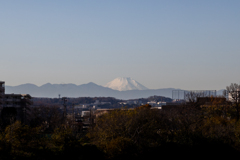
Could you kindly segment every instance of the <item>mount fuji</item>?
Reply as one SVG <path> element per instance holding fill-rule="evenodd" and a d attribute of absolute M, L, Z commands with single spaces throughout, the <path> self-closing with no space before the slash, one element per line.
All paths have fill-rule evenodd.
<path fill-rule="evenodd" d="M 147 88 L 135 80 L 129 77 L 119 77 L 117 78 L 112 81 L 108 83 L 103 87 L 106 87 L 111 88 L 111 89 L 120 91 L 135 90 L 145 90 L 149 89 Z"/>
<path fill-rule="evenodd" d="M 101 86 L 91 82 L 90 83 L 78 85 L 74 84 L 54 84 L 48 83 L 41 86 L 37 86 L 34 84 L 24 84 L 16 86 L 5 86 L 5 94 L 29 94 L 33 97 L 39 97 L 58 98 L 59 94 L 63 97 L 70 97 L 74 98 L 79 97 L 114 97 L 118 99 L 124 99 L 124 100 L 140 98 L 146 98 L 150 96 L 162 96 L 172 98 L 172 90 L 181 90 L 179 89 L 172 88 L 152 89 L 148 89 L 136 81 L 130 78 L 117 78 L 107 84 L 106 87 Z M 220 89 L 219 93 L 223 91 Z"/>

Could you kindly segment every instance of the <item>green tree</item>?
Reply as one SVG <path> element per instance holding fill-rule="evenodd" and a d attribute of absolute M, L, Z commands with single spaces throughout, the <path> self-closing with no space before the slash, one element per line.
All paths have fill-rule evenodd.
<path fill-rule="evenodd" d="M 146 105 L 137 108 L 133 110 L 123 109 L 117 109 L 103 115 L 96 120 L 96 126 L 86 135 L 91 139 L 91 143 L 95 145 L 106 153 L 110 157 L 122 155 L 130 153 L 134 153 L 137 151 L 143 151 L 145 148 L 157 146 L 157 138 L 158 136 L 157 132 L 159 128 L 158 122 L 159 112 L 157 109 L 150 109 L 152 106 Z"/>
<path fill-rule="evenodd" d="M 2 133 L 1 138 L 2 144 L 9 147 L 10 149 L 10 154 L 14 157 L 20 158 L 20 157 L 24 158 L 25 157 L 26 158 L 35 156 L 35 151 L 38 150 L 41 145 L 44 141 L 43 139 L 39 138 L 39 134 L 41 129 L 40 127 L 32 128 L 26 125 L 22 125 L 20 121 L 17 121 L 11 125 L 7 126 L 4 132 Z"/>

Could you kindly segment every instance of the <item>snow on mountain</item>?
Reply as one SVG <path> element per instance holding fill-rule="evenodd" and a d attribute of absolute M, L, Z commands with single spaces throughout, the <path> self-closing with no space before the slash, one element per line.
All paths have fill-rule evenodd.
<path fill-rule="evenodd" d="M 145 90 L 149 89 L 147 88 L 138 82 L 131 78 L 127 77 L 119 77 L 110 82 L 105 85 L 105 87 L 111 88 L 112 89 L 121 91 L 134 90 Z"/>

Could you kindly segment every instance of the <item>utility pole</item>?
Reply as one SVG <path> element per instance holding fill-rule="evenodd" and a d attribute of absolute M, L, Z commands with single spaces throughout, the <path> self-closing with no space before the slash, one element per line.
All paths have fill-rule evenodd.
<path fill-rule="evenodd" d="M 63 117 L 64 121 L 65 121 L 67 113 L 66 106 L 67 97 L 62 97 L 64 109 L 63 110 Z"/>
<path fill-rule="evenodd" d="M 24 119 L 23 122 L 26 126 L 26 106 L 24 104 L 23 111 L 23 115 Z"/>
<path fill-rule="evenodd" d="M 89 110 L 90 108 L 90 116 L 89 120 L 90 124 L 90 127 L 93 128 L 93 124 L 92 113 L 91 114 L 92 111 L 90 107 Z"/>
<path fill-rule="evenodd" d="M 72 103 L 72 117 L 74 122 L 75 120 L 75 116 L 74 109 L 75 105 L 76 104 Z"/>
<path fill-rule="evenodd" d="M 162 106 L 162 95 L 161 97 L 161 108 Z"/>

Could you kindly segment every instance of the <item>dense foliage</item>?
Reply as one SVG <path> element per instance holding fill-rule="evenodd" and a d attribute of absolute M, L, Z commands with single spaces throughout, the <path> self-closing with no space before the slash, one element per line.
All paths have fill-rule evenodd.
<path fill-rule="evenodd" d="M 236 117 L 234 110 L 235 107 L 218 101 L 212 97 L 211 105 L 203 106 L 182 105 L 171 111 L 160 111 L 156 109 L 152 109 L 148 106 L 142 106 L 133 110 L 115 110 L 98 118 L 96 126 L 91 130 L 89 132 L 87 136 L 90 138 L 92 144 L 94 144 L 110 158 L 125 157 L 123 158 L 130 157 L 147 158 L 161 155 L 172 156 L 172 152 L 177 153 L 173 156 L 177 156 L 176 155 L 185 157 L 190 156 L 189 152 L 192 152 L 201 156 L 210 156 L 217 157 L 226 156 L 230 157 L 236 155 L 240 149 L 240 124 Z"/>
<path fill-rule="evenodd" d="M 146 159 L 163 156 L 191 158 L 192 153 L 199 157 L 213 156 L 212 158 L 227 156 L 228 158 L 238 155 L 240 150 L 240 122 L 238 119 L 238 111 L 234 103 L 228 103 L 220 98 L 211 98 L 209 103 L 191 103 L 178 106 L 171 110 L 165 110 L 152 109 L 150 105 L 141 106 L 134 109 L 129 109 L 125 108 L 113 110 L 96 118 L 95 122 L 85 134 L 69 119 L 63 120 L 55 107 L 44 107 L 40 110 L 36 108 L 32 110 L 32 116 L 29 121 L 29 125 L 24 125 L 17 121 L 1 129 L 0 138 L 0 159 L 44 159 L 63 158 L 86 159 L 91 159 L 95 157 L 109 159 L 131 159 L 135 158 L 142 159 Z"/>

